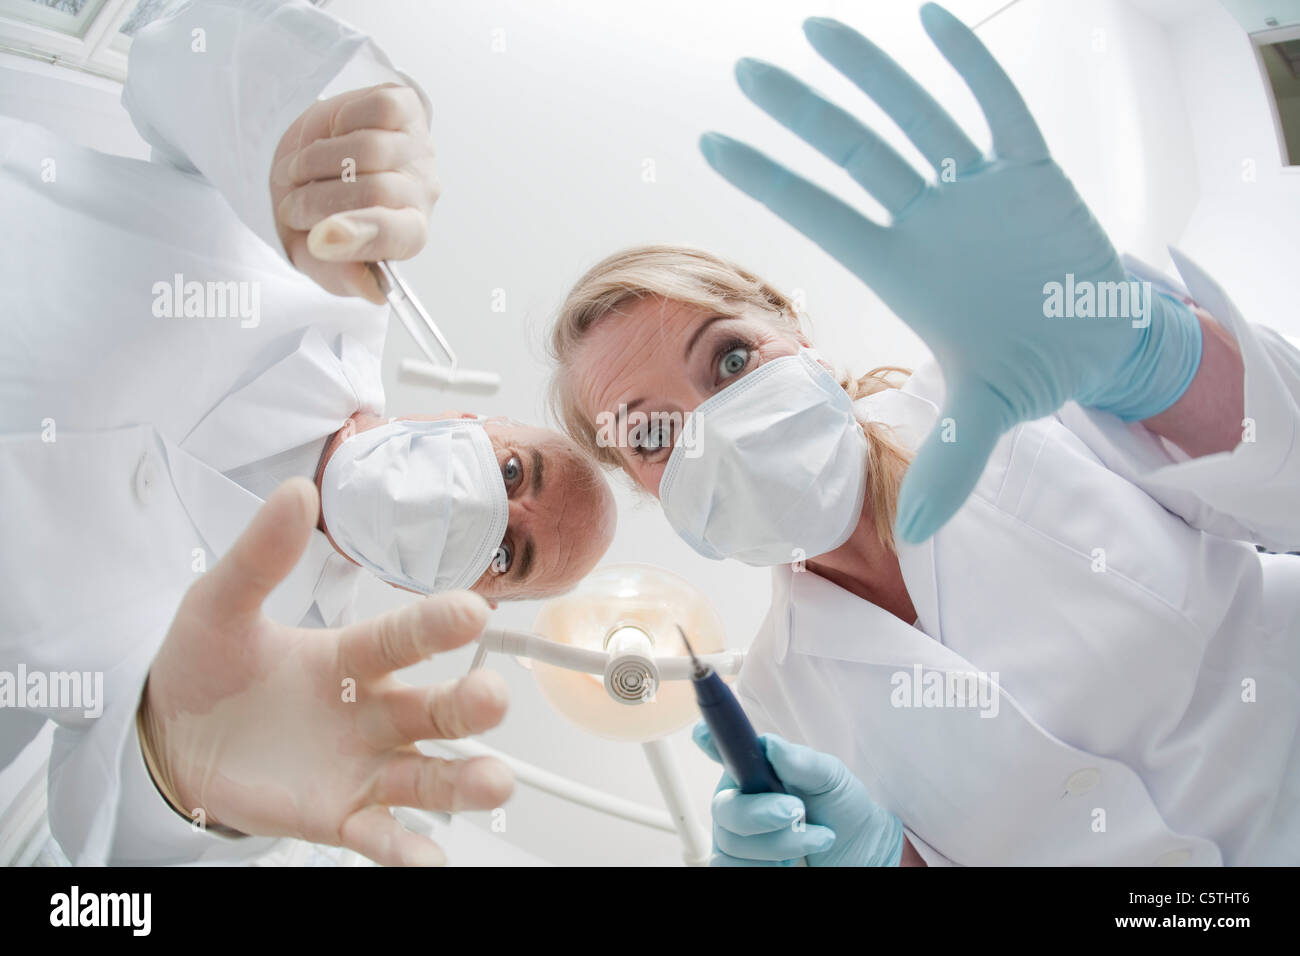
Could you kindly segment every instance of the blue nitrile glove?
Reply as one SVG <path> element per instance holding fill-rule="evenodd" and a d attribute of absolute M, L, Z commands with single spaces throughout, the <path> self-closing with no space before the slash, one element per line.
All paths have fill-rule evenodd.
<path fill-rule="evenodd" d="M 789 793 L 742 794 L 728 773 L 723 773 L 712 801 L 713 845 L 712 866 L 792 865 L 805 857 L 809 866 L 898 866 L 905 836 L 898 817 L 874 803 L 861 783 L 838 758 L 789 742 L 773 733 L 759 737 L 769 762 Z M 701 721 L 693 729 L 693 740 L 713 761 L 721 763 L 706 723 Z"/>
<path fill-rule="evenodd" d="M 1149 323 L 1132 313 L 1110 318 L 1049 318 L 1049 282 L 1103 294 L 1128 279 L 1113 246 L 1048 150 L 1018 91 L 974 34 L 940 6 L 928 3 L 920 10 L 925 31 L 974 93 L 992 130 L 993 155 L 985 157 L 947 113 L 906 72 L 863 36 L 833 20 L 812 17 L 803 26 L 812 45 L 894 119 L 938 173 L 930 183 L 869 128 L 785 71 L 749 58 L 737 63 L 737 80 L 751 100 L 838 164 L 889 211 L 893 223 L 882 226 L 746 145 L 712 132 L 701 137 L 701 149 L 715 170 L 815 241 L 863 281 L 928 344 L 941 365 L 947 389 L 943 414 L 908 470 L 899 501 L 897 530 L 905 542 L 928 538 L 960 507 L 980 476 L 998 437 L 1018 423 L 1048 415 L 1071 399 L 1134 422 L 1164 410 L 1181 396 L 1200 365 L 1200 326 L 1188 308 L 1166 297 L 1154 297 Z"/>

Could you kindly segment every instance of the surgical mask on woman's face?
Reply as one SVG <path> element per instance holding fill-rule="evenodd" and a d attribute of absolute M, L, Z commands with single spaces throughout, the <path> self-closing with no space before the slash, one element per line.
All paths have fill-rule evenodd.
<path fill-rule="evenodd" d="M 670 524 L 686 542 L 706 558 L 735 558 L 755 566 L 771 566 L 826 553 L 846 542 L 859 520 L 865 490 L 867 442 L 846 392 L 806 348 L 798 354 L 771 360 L 702 403 L 692 414 L 668 461 L 660 485 L 660 500 Z"/>
<path fill-rule="evenodd" d="M 332 454 L 322 476 L 322 511 L 329 534 L 348 556 L 388 583 L 425 593 L 470 587 L 487 570 L 507 528 L 508 496 L 492 444 L 481 421 L 462 419 L 430 421 L 397 421 L 356 434 L 343 442 Z"/>

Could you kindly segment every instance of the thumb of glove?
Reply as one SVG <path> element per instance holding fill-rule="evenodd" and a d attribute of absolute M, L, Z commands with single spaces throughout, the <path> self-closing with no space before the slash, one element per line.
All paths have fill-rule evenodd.
<path fill-rule="evenodd" d="M 916 544 L 928 539 L 942 527 L 962 505 L 978 481 L 999 438 L 1016 421 L 1011 405 L 984 382 L 967 380 L 957 382 L 949 392 L 940 417 L 908 469 L 900 491 L 896 530 L 905 543 Z"/>

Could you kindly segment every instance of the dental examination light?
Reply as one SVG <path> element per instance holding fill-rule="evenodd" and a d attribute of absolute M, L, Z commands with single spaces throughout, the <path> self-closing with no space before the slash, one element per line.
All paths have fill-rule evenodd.
<path fill-rule="evenodd" d="M 544 603 L 530 632 L 488 627 L 481 636 L 473 667 L 480 667 L 489 652 L 512 655 L 531 671 L 543 695 L 554 709 L 581 728 L 604 738 L 641 743 L 683 845 L 684 860 L 691 865 L 706 864 L 710 849 L 709 840 L 697 821 L 665 738 L 700 717 L 692 679 L 696 669 L 682 635 L 687 634 L 700 662 L 724 678 L 736 675 L 744 659 L 743 652 L 725 650 L 725 630 L 717 613 L 701 590 L 673 573 L 647 564 L 615 564 L 596 570 L 572 592 Z"/>
<path fill-rule="evenodd" d="M 460 391 L 493 393 L 500 387 L 500 377 L 497 373 L 459 368 L 455 352 L 432 318 L 419 302 L 389 262 L 382 260 L 370 264 L 371 271 L 390 305 L 428 361 L 405 358 L 400 361 L 399 372 L 403 381 L 444 387 Z M 443 360 L 439 362 L 425 336 L 431 337 L 443 354 Z"/>

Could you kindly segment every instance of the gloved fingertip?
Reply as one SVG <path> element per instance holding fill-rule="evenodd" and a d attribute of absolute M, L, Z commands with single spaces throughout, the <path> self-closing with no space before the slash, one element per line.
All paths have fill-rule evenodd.
<path fill-rule="evenodd" d="M 703 720 L 699 720 L 692 728 L 692 738 L 696 744 L 702 746 L 707 742 L 711 742 L 711 734 L 707 722 Z"/>
<path fill-rule="evenodd" d="M 728 143 L 728 138 L 718 133 L 710 131 L 701 135 L 699 141 L 699 148 L 709 163 L 716 168 L 721 160 L 721 153 Z"/>
<path fill-rule="evenodd" d="M 744 92 L 752 96 L 755 89 L 755 85 L 772 72 L 771 65 L 761 60 L 751 57 L 743 57 L 736 62 L 734 69 L 734 74 L 739 85 Z"/>
<path fill-rule="evenodd" d="M 701 720 L 692 729 L 692 741 L 712 760 L 721 764 L 721 760 L 713 740 L 707 723 Z"/>
<path fill-rule="evenodd" d="M 323 261 L 351 261 L 372 240 L 378 235 L 379 227 L 375 222 L 350 216 L 336 215 L 320 221 L 308 232 L 307 241 L 309 253 Z"/>
<path fill-rule="evenodd" d="M 916 506 L 905 509 L 900 508 L 896 532 L 904 543 L 914 545 L 921 543 L 931 536 L 932 532 L 926 515 L 924 506 Z"/>
<path fill-rule="evenodd" d="M 835 843 L 837 838 L 833 830 L 828 828 L 822 827 L 818 833 L 814 834 L 810 832 L 809 835 L 812 839 L 812 849 L 808 852 L 813 853 L 820 853 L 825 852 L 831 848 Z"/>
<path fill-rule="evenodd" d="M 926 2 L 919 7 L 919 15 L 922 22 L 926 27 L 940 26 L 953 18 L 951 14 L 942 6 L 934 2 Z"/>
<path fill-rule="evenodd" d="M 818 16 L 813 16 L 805 19 L 802 25 L 805 35 L 812 39 L 814 35 L 824 36 L 839 28 L 841 24 L 833 18 Z"/>

